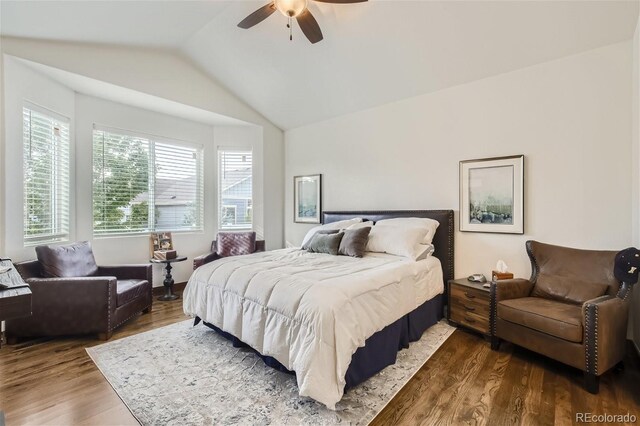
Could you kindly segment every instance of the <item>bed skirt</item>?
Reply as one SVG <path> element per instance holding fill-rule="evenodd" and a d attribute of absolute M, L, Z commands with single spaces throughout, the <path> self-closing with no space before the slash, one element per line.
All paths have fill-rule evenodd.
<path fill-rule="evenodd" d="M 354 354 L 345 376 L 346 383 L 345 390 L 355 386 L 363 382 L 388 366 L 396 362 L 397 352 L 408 347 L 410 343 L 419 340 L 424 332 L 430 327 L 438 322 L 443 316 L 443 295 L 438 295 L 433 298 L 400 319 L 374 334 L 365 341 L 365 346 L 358 348 Z M 234 336 L 205 321 L 204 324 L 232 342 L 234 347 L 250 347 Z M 269 366 L 285 373 L 294 374 L 274 358 L 269 356 L 265 356 L 254 350 L 259 357 Z M 200 318 L 196 317 L 194 325 L 200 322 Z"/>

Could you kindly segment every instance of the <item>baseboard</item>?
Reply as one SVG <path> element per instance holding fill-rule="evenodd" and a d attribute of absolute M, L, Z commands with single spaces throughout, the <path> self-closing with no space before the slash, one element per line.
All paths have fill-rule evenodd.
<path fill-rule="evenodd" d="M 155 296 L 159 296 L 164 295 L 166 291 L 164 286 L 153 287 L 153 295 Z M 176 292 L 182 292 L 184 289 L 187 283 L 185 282 L 181 282 L 179 283 L 175 283 L 173 287 L 173 291 Z"/>

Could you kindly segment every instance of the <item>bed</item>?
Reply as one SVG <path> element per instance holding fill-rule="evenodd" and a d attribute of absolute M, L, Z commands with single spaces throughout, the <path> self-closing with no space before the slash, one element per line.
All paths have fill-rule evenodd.
<path fill-rule="evenodd" d="M 308 396 L 333 409 L 347 389 L 367 379 L 395 361 L 397 352 L 419 338 L 426 329 L 443 317 L 444 282 L 453 277 L 453 212 L 449 210 L 427 210 L 425 211 L 325 212 L 322 219 L 325 224 L 356 217 L 372 221 L 401 217 L 424 217 L 437 220 L 440 224 L 433 240 L 434 254 L 423 260 L 413 261 L 382 253 L 371 253 L 362 258 L 311 253 L 298 249 L 286 249 L 222 259 L 197 269 L 190 279 L 184 293 L 184 311 L 231 340 L 238 346 L 247 345 L 260 354 L 268 365 L 296 374 L 300 396 Z"/>

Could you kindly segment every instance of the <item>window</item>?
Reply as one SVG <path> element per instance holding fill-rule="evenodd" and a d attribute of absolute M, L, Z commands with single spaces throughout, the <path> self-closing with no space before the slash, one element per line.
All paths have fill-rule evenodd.
<path fill-rule="evenodd" d="M 248 150 L 228 149 L 220 148 L 218 152 L 219 166 L 218 195 L 220 208 L 219 213 L 219 228 L 224 230 L 243 229 L 252 229 L 252 152 Z"/>
<path fill-rule="evenodd" d="M 34 107 L 28 106 L 23 108 L 23 144 L 24 218 L 24 245 L 31 245 L 52 242 L 69 240 L 69 171 L 70 141 L 69 120 L 49 111 Z"/>
<path fill-rule="evenodd" d="M 93 210 L 94 234 L 101 235 L 174 231 L 202 230 L 203 209 L 202 148 L 152 136 L 137 135 L 120 130 L 103 129 L 95 127 L 93 135 Z"/>

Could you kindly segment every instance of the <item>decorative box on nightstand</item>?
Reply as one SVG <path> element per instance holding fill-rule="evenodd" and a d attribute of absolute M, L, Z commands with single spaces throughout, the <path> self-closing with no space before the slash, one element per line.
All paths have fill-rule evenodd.
<path fill-rule="evenodd" d="M 452 323 L 468 328 L 481 333 L 487 336 L 490 334 L 490 289 L 485 287 L 480 283 L 472 282 L 464 278 L 449 281 L 448 302 L 449 307 L 448 312 L 448 320 Z"/>

